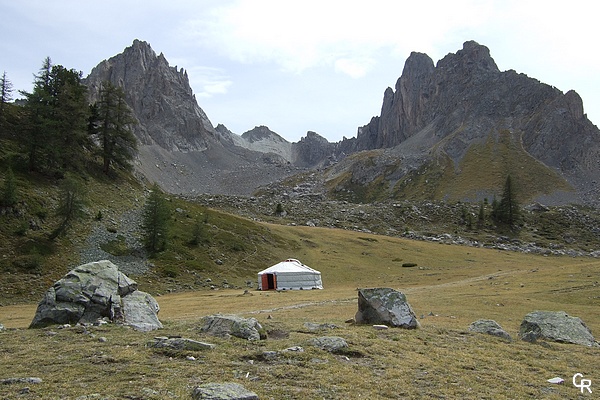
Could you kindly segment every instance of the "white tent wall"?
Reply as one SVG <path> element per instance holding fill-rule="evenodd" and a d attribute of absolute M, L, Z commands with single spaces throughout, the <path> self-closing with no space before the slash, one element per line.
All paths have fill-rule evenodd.
<path fill-rule="evenodd" d="M 318 289 L 322 289 L 321 275 L 312 273 L 311 274 L 299 272 L 300 273 L 290 272 L 284 272 L 276 275 L 277 283 L 277 290 L 295 290 Z"/>

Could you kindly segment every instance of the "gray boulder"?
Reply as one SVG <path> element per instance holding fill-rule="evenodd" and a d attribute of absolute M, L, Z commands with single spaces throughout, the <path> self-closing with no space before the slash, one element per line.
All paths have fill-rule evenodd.
<path fill-rule="evenodd" d="M 534 342 L 539 339 L 545 339 L 560 342 L 578 344 L 588 346 L 598 346 L 589 329 L 580 318 L 570 316 L 563 311 L 554 312 L 552 311 L 535 311 L 526 315 L 520 326 L 519 337 L 524 341 Z"/>
<path fill-rule="evenodd" d="M 234 315 L 213 315 L 204 317 L 202 320 L 203 326 L 199 329 L 203 332 L 210 334 L 214 336 L 225 337 L 235 336 L 243 339 L 252 340 L 266 339 L 266 335 L 263 328 L 255 318 L 244 318 Z"/>
<path fill-rule="evenodd" d="M 483 319 L 481 320 L 477 320 L 470 324 L 468 330 L 472 332 L 482 333 L 503 338 L 511 341 L 512 339 L 510 335 L 496 322 L 493 320 L 489 320 Z"/>
<path fill-rule="evenodd" d="M 135 329 L 146 331 L 163 328 L 157 316 L 159 307 L 155 299 L 147 293 L 137 290 L 137 283 L 119 271 L 117 266 L 108 260 L 103 260 L 82 265 L 77 267 L 69 272 L 48 290 L 39 304 L 29 328 L 39 328 L 55 324 L 93 323 L 99 319 L 106 317 L 115 322 L 120 322 L 131 326 Z"/>
<path fill-rule="evenodd" d="M 241 385 L 234 383 L 208 383 L 197 387 L 193 389 L 192 398 L 195 400 L 257 400 L 260 398 L 253 392 L 249 391 Z"/>
<path fill-rule="evenodd" d="M 320 337 L 315 338 L 310 341 L 313 346 L 326 351 L 334 353 L 342 350 L 348 347 L 347 342 L 343 338 L 335 336 L 326 336 Z"/>
<path fill-rule="evenodd" d="M 416 316 L 403 293 L 389 288 L 371 288 L 369 289 L 359 289 L 358 294 L 358 310 L 355 316 L 355 320 L 357 324 L 371 324 L 386 325 L 394 327 L 399 327 L 407 329 L 415 329 L 421 327 Z"/>
<path fill-rule="evenodd" d="M 138 290 L 127 295 L 121 298 L 121 301 L 123 313 L 123 322 L 127 325 L 131 326 L 135 329 L 141 331 L 151 331 L 163 327 L 158 318 L 159 306 L 156 300 L 149 294 Z"/>

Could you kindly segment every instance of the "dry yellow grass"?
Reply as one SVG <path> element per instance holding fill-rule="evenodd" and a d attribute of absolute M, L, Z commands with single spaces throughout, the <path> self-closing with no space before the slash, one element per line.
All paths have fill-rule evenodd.
<path fill-rule="evenodd" d="M 95 394 L 104 399 L 137 398 L 151 399 L 189 398 L 193 386 L 203 382 L 235 381 L 258 393 L 261 399 L 456 398 L 491 399 L 541 398 L 577 398 L 581 393 L 570 382 L 577 371 L 594 382 L 600 382 L 600 349 L 557 343 L 530 344 L 517 339 L 518 327 L 524 315 L 534 310 L 560 310 L 582 318 L 594 333 L 600 332 L 600 260 L 559 257 L 546 257 L 411 241 L 338 230 L 268 225 L 269 229 L 298 244 L 293 254 L 281 254 L 281 258 L 295 257 L 322 272 L 325 290 L 282 292 L 266 292 L 230 290 L 177 293 L 158 297 L 165 329 L 161 332 L 141 333 L 115 326 L 88 329 L 95 337 L 75 328 L 53 331 L 57 334 L 48 336 L 48 330 L 7 330 L 0 334 L 0 378 L 38 376 L 45 381 L 31 386 L 27 398 L 73 398 Z M 344 322 L 356 312 L 356 287 L 390 287 L 404 291 L 423 327 L 413 331 L 394 329 L 378 332 L 367 326 L 353 326 Z M 197 328 L 200 317 L 219 312 L 256 317 L 267 329 L 289 332 L 288 338 L 255 342 L 219 339 L 200 335 Z M 171 334 L 216 343 L 217 350 L 191 353 L 161 352 L 144 347 L 154 336 Z M 7 327 L 25 328 L 33 316 L 35 305 L 0 307 L 0 321 Z M 515 338 L 513 342 L 467 332 L 468 324 L 479 318 L 494 319 Z M 350 347 L 346 354 L 332 354 L 310 347 L 308 340 L 318 335 L 334 335 L 346 338 Z M 263 351 L 278 351 L 294 345 L 303 346 L 304 353 L 284 353 L 275 361 L 262 360 Z M 319 334 L 305 329 L 304 322 L 333 323 L 340 328 Z M 19 385 L 0 385 L 0 398 L 21 398 Z M 565 385 L 552 385 L 545 380 L 559 375 L 566 380 Z M 416 262 L 418 267 L 402 268 L 405 262 Z M 101 336 L 108 338 L 104 344 L 95 339 Z M 196 361 L 185 359 L 192 354 Z"/>

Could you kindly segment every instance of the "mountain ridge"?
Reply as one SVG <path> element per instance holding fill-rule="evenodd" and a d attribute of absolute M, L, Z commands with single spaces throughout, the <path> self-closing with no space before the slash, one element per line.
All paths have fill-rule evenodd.
<path fill-rule="evenodd" d="M 307 169 L 322 169 L 321 177 L 330 197 L 338 198 L 340 193 L 359 190 L 367 195 L 362 199 L 405 198 L 413 196 L 440 198 L 433 192 L 447 190 L 451 181 L 472 194 L 445 196 L 457 200 L 477 200 L 491 196 L 502 178 L 494 175 L 493 185 L 481 189 L 464 185 L 465 180 L 482 181 L 472 175 L 477 169 L 464 164 L 466 160 L 473 164 L 472 154 L 491 139 L 498 143 L 510 142 L 499 152 L 487 154 L 479 163 L 496 165 L 493 174 L 510 174 L 513 164 L 501 163 L 502 154 L 519 154 L 520 168 L 539 172 L 538 177 L 553 176 L 546 185 L 535 186 L 535 192 L 527 193 L 526 199 L 552 198 L 553 191 L 561 193 L 551 201 L 594 203 L 598 190 L 596 177 L 600 171 L 600 133 L 583 112 L 583 102 L 574 90 L 566 93 L 513 70 L 500 72 L 487 47 L 469 40 L 455 53 L 450 53 L 436 63 L 425 53 L 411 52 L 394 87 L 384 90 L 381 113 L 359 129 L 356 136 L 333 143 L 312 131 L 295 143 L 290 143 L 282 136 L 261 124 L 239 136 L 220 124 L 215 128 L 197 103 L 185 70 L 170 67 L 163 54 L 157 55 L 146 42 L 136 41 L 121 54 L 99 64 L 86 79 L 93 98 L 103 78 L 124 87 L 131 106 L 140 123 L 136 133 L 142 144 L 137 167 L 146 178 L 164 184 L 166 190 L 178 193 L 216 193 L 249 195 L 262 186 L 272 184 Z M 537 178 L 514 170 L 525 182 Z M 430 177 L 416 185 L 426 169 Z M 376 181 L 377 195 L 368 194 Z M 367 156 L 348 156 L 369 151 Z M 163 168 L 171 164 L 182 168 Z M 505 153 L 509 147 L 517 151 Z"/>

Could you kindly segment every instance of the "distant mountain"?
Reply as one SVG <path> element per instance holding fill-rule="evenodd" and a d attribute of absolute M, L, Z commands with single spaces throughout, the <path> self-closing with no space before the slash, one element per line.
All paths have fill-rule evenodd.
<path fill-rule="evenodd" d="M 388 87 L 384 94 L 381 114 L 359 129 L 357 137 L 343 141 L 340 145 L 349 153 L 372 150 L 368 153 L 350 157 L 327 172 L 326 179 L 334 196 L 348 197 L 351 192 L 358 202 L 380 198 L 426 198 L 464 200 L 480 200 L 497 192 L 507 174 L 513 175 L 520 184 L 521 197 L 525 200 L 542 199 L 552 202 L 595 201 L 598 193 L 597 180 L 600 170 L 600 132 L 583 112 L 582 100 L 573 90 L 566 93 L 512 70 L 501 72 L 490 55 L 489 48 L 468 40 L 461 50 L 447 55 L 436 64 L 425 54 L 413 52 L 407 60 L 394 90 Z"/>

